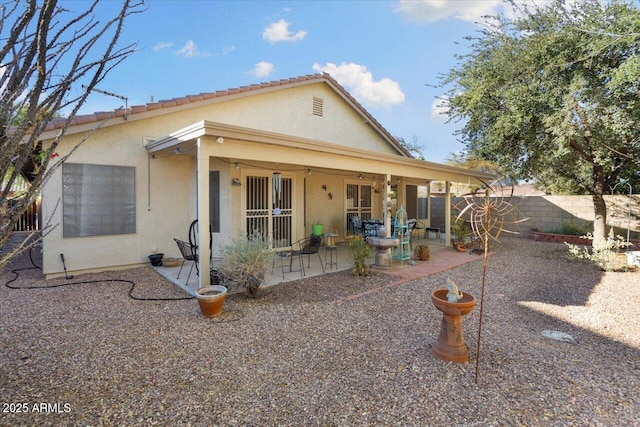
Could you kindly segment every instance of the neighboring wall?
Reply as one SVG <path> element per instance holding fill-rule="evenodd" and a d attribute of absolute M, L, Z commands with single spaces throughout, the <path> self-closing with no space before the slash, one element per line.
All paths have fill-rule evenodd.
<path fill-rule="evenodd" d="M 529 218 L 519 225 L 520 234 L 524 237 L 529 237 L 530 228 L 536 228 L 542 231 L 547 231 L 560 228 L 564 222 L 578 224 L 591 223 L 594 219 L 593 203 L 591 196 L 514 196 L 511 203 L 518 206 L 519 218 Z M 614 196 L 605 196 L 607 207 L 607 223 L 609 227 L 614 227 L 616 234 L 626 235 L 629 209 L 629 201 L 631 201 L 631 224 L 630 229 L 632 233 L 640 233 L 640 195 L 626 196 L 616 195 Z M 431 226 L 443 229 L 445 224 L 444 211 L 445 198 L 441 197 L 432 197 Z M 463 200 L 460 198 L 452 198 L 452 205 L 455 206 Z"/>

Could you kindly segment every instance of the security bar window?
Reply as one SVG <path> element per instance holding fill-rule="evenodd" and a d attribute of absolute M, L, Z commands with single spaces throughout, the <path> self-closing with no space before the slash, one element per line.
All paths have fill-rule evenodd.
<path fill-rule="evenodd" d="M 63 237 L 72 237 L 106 235 L 129 234 L 136 232 L 135 175 L 135 168 L 131 167 L 65 163 L 62 168 L 63 218 Z"/>

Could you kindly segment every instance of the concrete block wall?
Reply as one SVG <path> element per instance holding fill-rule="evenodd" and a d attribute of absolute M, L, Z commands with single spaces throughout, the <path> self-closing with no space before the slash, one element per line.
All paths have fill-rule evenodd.
<path fill-rule="evenodd" d="M 522 237 L 528 237 L 531 229 L 536 228 L 543 232 L 558 229 L 566 222 L 578 225 L 591 224 L 594 219 L 593 203 L 591 196 L 552 195 L 554 196 L 514 196 L 511 203 L 517 206 L 518 218 L 529 218 L 517 226 Z M 613 227 L 616 234 L 626 236 L 629 213 L 629 201 L 631 209 L 631 215 L 630 228 L 632 236 L 640 236 L 640 195 L 625 196 L 621 195 L 605 196 L 605 201 L 607 205 L 607 221 L 608 227 Z M 433 197 L 431 203 L 431 226 L 443 229 L 445 224 L 444 207 L 445 199 L 441 197 Z M 463 200 L 460 198 L 452 198 L 452 207 L 458 204 Z"/>

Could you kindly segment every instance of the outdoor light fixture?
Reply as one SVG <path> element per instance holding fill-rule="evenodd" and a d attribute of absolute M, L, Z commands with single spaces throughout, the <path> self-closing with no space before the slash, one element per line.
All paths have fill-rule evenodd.
<path fill-rule="evenodd" d="M 232 183 L 232 185 L 236 186 L 240 186 L 241 184 L 240 179 L 238 178 L 233 178 Z"/>
<path fill-rule="evenodd" d="M 363 179 L 363 175 L 361 174 L 359 174 L 358 177 L 358 179 Z"/>
<path fill-rule="evenodd" d="M 310 175 L 311 175 L 312 171 L 309 167 L 307 170 L 307 174 Z"/>
<path fill-rule="evenodd" d="M 216 142 L 219 144 L 223 144 L 224 142 L 224 138 L 220 136 L 216 139 Z"/>
<path fill-rule="evenodd" d="M 237 162 L 235 162 L 233 166 L 234 166 L 235 169 L 239 169 L 240 167 L 239 163 Z"/>
<path fill-rule="evenodd" d="M 180 149 L 181 148 L 177 147 L 173 150 L 174 154 L 180 154 Z"/>

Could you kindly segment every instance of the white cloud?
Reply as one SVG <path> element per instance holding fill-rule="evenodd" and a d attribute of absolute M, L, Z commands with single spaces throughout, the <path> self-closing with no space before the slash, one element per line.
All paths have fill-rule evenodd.
<path fill-rule="evenodd" d="M 157 52 L 164 49 L 173 47 L 174 44 L 171 42 L 158 42 L 153 48 L 154 51 Z"/>
<path fill-rule="evenodd" d="M 268 76 L 272 73 L 274 69 L 274 65 L 271 63 L 264 61 L 260 61 L 262 62 L 257 63 L 252 70 L 247 73 L 250 74 L 256 77 L 264 77 Z"/>
<path fill-rule="evenodd" d="M 232 52 L 236 50 L 236 46 L 234 45 L 230 45 L 232 46 L 224 47 L 222 50 L 222 55 L 226 55 L 231 53 Z"/>
<path fill-rule="evenodd" d="M 429 121 L 437 123 L 445 123 L 449 118 L 448 114 L 449 110 L 449 100 L 448 96 L 444 95 L 432 102 L 430 113 Z"/>
<path fill-rule="evenodd" d="M 329 63 L 322 65 L 315 63 L 312 68 L 317 72 L 325 72 L 331 75 L 336 81 L 349 90 L 354 97 L 365 106 L 378 107 L 388 107 L 400 104 L 404 102 L 405 96 L 398 83 L 388 78 L 384 78 L 375 82 L 372 73 L 364 66 L 352 63 L 343 63 L 339 65 Z"/>
<path fill-rule="evenodd" d="M 400 0 L 396 6 L 396 10 L 403 15 L 406 20 L 414 22 L 433 22 L 450 18 L 454 18 L 473 22 L 479 20 L 483 15 L 490 14 L 495 14 L 499 5 L 503 3 L 501 0 Z"/>
<path fill-rule="evenodd" d="M 206 57 L 211 55 L 200 50 L 194 41 L 188 40 L 182 48 L 176 52 L 179 55 L 184 56 L 188 58 L 195 57 Z"/>
<path fill-rule="evenodd" d="M 482 22 L 484 16 L 492 16 L 502 12 L 509 16 L 513 17 L 513 12 L 510 6 L 502 0 L 400 0 L 395 8 L 407 21 L 414 22 L 434 22 L 440 20 L 445 20 L 450 18 L 473 22 Z M 551 2 L 551 0 L 536 0 L 535 3 L 530 0 L 515 0 L 516 4 L 532 6 L 536 5 L 543 7 Z M 576 0 L 569 0 L 569 4 Z"/>
<path fill-rule="evenodd" d="M 289 27 L 290 23 L 282 19 L 277 22 L 272 23 L 264 29 L 262 36 L 263 39 L 268 41 L 271 43 L 275 43 L 281 41 L 287 41 L 296 42 L 303 39 L 308 32 L 301 30 L 294 34 L 290 33 Z"/>

